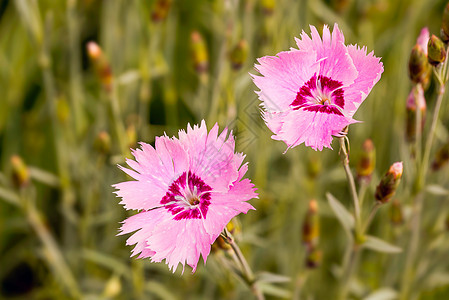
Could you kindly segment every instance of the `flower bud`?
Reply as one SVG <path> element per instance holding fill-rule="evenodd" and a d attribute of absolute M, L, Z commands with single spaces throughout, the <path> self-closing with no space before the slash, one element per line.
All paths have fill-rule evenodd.
<path fill-rule="evenodd" d="M 98 44 L 94 42 L 89 42 L 87 45 L 87 52 L 90 59 L 93 64 L 96 73 L 101 82 L 106 90 L 110 92 L 112 85 L 112 73 L 110 65 Z"/>
<path fill-rule="evenodd" d="M 374 195 L 377 201 L 384 203 L 388 202 L 394 195 L 399 184 L 401 180 L 403 167 L 402 162 L 397 162 L 392 165 L 388 171 L 382 178 L 379 184 L 376 189 L 376 193 Z"/>
<path fill-rule="evenodd" d="M 272 15 L 274 11 L 276 1 L 274 0 L 262 0 L 261 3 L 262 12 L 266 15 Z"/>
<path fill-rule="evenodd" d="M 403 170 L 403 162 L 397 162 L 390 166 L 390 167 L 386 174 L 382 178 L 379 184 L 376 189 L 375 197 L 378 202 L 385 203 L 389 201 L 393 197 L 400 182 L 402 176 Z"/>
<path fill-rule="evenodd" d="M 425 52 L 422 47 L 417 43 L 412 49 L 409 60 L 409 76 L 412 81 L 416 83 L 421 83 L 424 87 L 429 83 L 431 74 L 431 67 L 429 63 Z"/>
<path fill-rule="evenodd" d="M 307 268 L 312 269 L 316 268 L 321 264 L 322 258 L 322 252 L 315 247 L 312 247 L 308 249 L 306 255 L 306 261 L 305 263 Z"/>
<path fill-rule="evenodd" d="M 97 136 L 94 142 L 94 148 L 99 152 L 102 154 L 109 154 L 111 147 L 111 139 L 109 134 L 105 131 L 101 131 Z"/>
<path fill-rule="evenodd" d="M 207 46 L 201 34 L 197 31 L 193 31 L 191 34 L 191 52 L 193 64 L 196 71 L 201 74 L 207 72 L 209 63 L 208 58 Z"/>
<path fill-rule="evenodd" d="M 151 16 L 153 22 L 160 22 L 165 20 L 166 19 L 170 9 L 171 8 L 172 0 L 157 0 L 154 4 Z"/>
<path fill-rule="evenodd" d="M 443 62 L 446 58 L 446 49 L 444 44 L 437 36 L 433 35 L 429 38 L 428 45 L 428 59 L 429 63 L 435 66 Z"/>
<path fill-rule="evenodd" d="M 320 225 L 319 222 L 318 209 L 318 205 L 316 200 L 311 200 L 309 203 L 309 207 L 306 213 L 305 218 L 302 229 L 302 239 L 305 244 L 309 246 L 312 245 L 316 245 L 318 241 L 319 235 L 319 229 Z"/>
<path fill-rule="evenodd" d="M 442 168 L 449 160 L 449 142 L 445 144 L 436 152 L 434 161 L 433 161 L 432 165 L 432 169 L 435 171 L 436 171 Z"/>
<path fill-rule="evenodd" d="M 394 200 L 391 205 L 390 208 L 390 219 L 393 225 L 401 225 L 403 222 L 403 214 L 402 207 L 399 201 L 398 200 Z"/>
<path fill-rule="evenodd" d="M 232 67 L 235 71 L 237 71 L 241 69 L 247 58 L 248 52 L 248 45 L 246 41 L 245 40 L 241 40 L 234 48 L 231 52 L 230 55 L 230 59 Z"/>
<path fill-rule="evenodd" d="M 449 2 L 445 7 L 442 18 L 441 35 L 443 41 L 447 43 L 449 40 Z"/>
<path fill-rule="evenodd" d="M 128 145 L 129 148 L 135 148 L 137 144 L 137 136 L 136 127 L 133 125 L 135 124 L 130 124 L 126 129 L 126 133 Z"/>
<path fill-rule="evenodd" d="M 30 180 L 29 170 L 28 168 L 21 158 L 17 155 L 13 155 L 10 160 L 11 160 L 12 172 L 12 178 L 13 182 L 16 187 L 24 187 L 28 185 Z"/>
<path fill-rule="evenodd" d="M 375 148 L 373 143 L 371 139 L 366 139 L 363 144 L 362 147 L 362 151 L 361 156 L 356 169 L 359 180 L 364 180 L 369 182 L 371 179 L 371 177 L 375 167 L 375 161 L 376 157 Z"/>
<path fill-rule="evenodd" d="M 423 89 L 421 83 L 413 87 L 408 97 L 406 105 L 406 138 L 407 142 L 414 142 L 416 135 L 416 115 L 417 107 L 420 111 L 421 115 L 421 131 L 423 130 L 425 122 L 426 108 L 426 102 Z"/>
<path fill-rule="evenodd" d="M 428 55 L 427 51 L 428 43 L 430 37 L 430 33 L 427 27 L 424 27 L 420 32 L 419 36 L 418 37 L 416 43 L 421 46 L 426 56 Z"/>

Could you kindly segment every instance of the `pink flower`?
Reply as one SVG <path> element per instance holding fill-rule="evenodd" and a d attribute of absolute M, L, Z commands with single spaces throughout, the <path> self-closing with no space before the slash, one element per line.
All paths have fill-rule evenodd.
<path fill-rule="evenodd" d="M 325 147 L 331 148 L 332 135 L 338 135 L 344 127 L 357 121 L 352 118 L 358 108 L 378 81 L 383 71 L 383 65 L 373 52 L 366 54 L 366 47 L 361 48 L 356 45 L 345 46 L 343 34 L 335 23 L 332 36 L 328 27 L 324 26 L 322 39 L 314 26 L 310 26 L 311 30 L 311 39 L 304 31 L 301 35 L 301 39 L 296 39 L 299 50 L 293 48 L 289 51 L 281 52 L 274 56 L 266 56 L 259 59 L 256 68 L 262 76 L 253 76 L 254 83 L 260 90 L 258 94 L 264 109 L 262 117 L 267 125 L 274 134 L 272 138 L 276 140 L 283 140 L 287 145 L 288 149 L 304 143 L 316 150 L 321 150 Z"/>
<path fill-rule="evenodd" d="M 208 134 L 204 120 L 200 126 L 195 125 L 192 129 L 188 124 L 187 133 L 183 130 L 179 130 L 179 138 L 163 136 L 155 138 L 155 148 L 148 144 L 141 142 L 141 149 L 132 151 L 136 160 L 127 159 L 127 163 L 133 170 L 119 166 L 127 174 L 136 180 L 115 184 L 116 194 L 122 198 L 121 204 L 127 209 L 142 210 L 123 222 L 120 235 L 136 231 L 127 241 L 128 245 L 136 245 L 132 252 L 132 256 L 139 254 L 138 258 L 150 257 L 152 262 L 161 262 L 164 258 L 170 269 L 175 271 L 179 263 L 190 265 L 195 271 L 201 254 L 205 263 L 212 244 L 232 218 L 253 208 L 246 201 L 257 197 L 254 186 L 249 179 L 242 179 L 247 170 L 247 164 L 242 164 L 244 157 L 243 153 L 234 153 L 234 139 L 231 132 L 228 137 L 226 128 L 218 137 L 218 127 L 217 123 Z"/>

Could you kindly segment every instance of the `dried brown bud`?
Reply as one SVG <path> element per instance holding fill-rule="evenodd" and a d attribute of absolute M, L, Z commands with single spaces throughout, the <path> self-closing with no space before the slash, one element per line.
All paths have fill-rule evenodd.
<path fill-rule="evenodd" d="M 320 227 L 318 211 L 318 205 L 316 200 L 311 200 L 309 203 L 309 207 L 304 220 L 302 230 L 302 238 L 303 242 L 307 245 L 316 245 L 318 241 L 319 237 L 319 233 Z"/>
<path fill-rule="evenodd" d="M 374 145 L 371 139 L 366 139 L 363 144 L 362 147 L 362 151 L 361 156 L 356 169 L 359 180 L 363 180 L 370 181 L 371 179 L 372 174 L 375 168 L 375 166 L 376 154 Z"/>

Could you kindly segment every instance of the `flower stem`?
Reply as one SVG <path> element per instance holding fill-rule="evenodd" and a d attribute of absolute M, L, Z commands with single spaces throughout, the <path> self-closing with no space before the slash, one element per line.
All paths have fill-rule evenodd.
<path fill-rule="evenodd" d="M 355 228 L 354 237 L 348 243 L 342 267 L 341 287 L 339 292 L 338 299 L 345 300 L 347 297 L 349 290 L 349 284 L 355 270 L 360 251 L 359 240 L 361 240 L 363 235 L 363 229 L 361 225 L 361 213 L 360 204 L 354 178 L 349 166 L 349 154 L 346 145 L 347 136 L 339 137 L 340 147 L 340 151 L 339 151 L 343 165 L 349 185 L 349 187 L 354 207 Z"/>
<path fill-rule="evenodd" d="M 356 234 L 360 233 L 360 218 L 361 214 L 360 209 L 360 205 L 356 188 L 355 181 L 349 166 L 349 154 L 347 150 L 345 141 L 345 137 L 339 137 L 340 147 L 340 153 L 343 165 L 349 185 L 351 196 L 353 201 L 355 218 L 355 226 Z"/>
<path fill-rule="evenodd" d="M 265 298 L 262 292 L 258 286 L 257 281 L 252 270 L 249 265 L 239 247 L 235 241 L 231 233 L 225 228 L 222 233 L 222 235 L 227 243 L 230 245 L 236 256 L 240 265 L 244 278 L 253 293 L 254 293 L 258 300 L 264 300 Z"/>
<path fill-rule="evenodd" d="M 408 250 L 405 263 L 404 271 L 401 283 L 401 290 L 399 299 L 404 300 L 408 299 L 409 297 L 410 290 L 413 284 L 413 269 L 415 262 L 416 255 L 418 250 L 420 236 L 419 232 L 421 227 L 421 214 L 424 197 L 422 190 L 424 187 L 429 164 L 430 154 L 436 130 L 436 126 L 438 121 L 439 112 L 441 107 L 442 101 L 445 91 L 445 79 L 439 78 L 440 86 L 432 118 L 432 122 L 429 131 L 425 145 L 424 153 L 421 162 L 419 166 L 415 184 L 415 198 L 413 206 L 413 214 L 411 218 L 411 235 L 409 244 L 407 248 Z"/>

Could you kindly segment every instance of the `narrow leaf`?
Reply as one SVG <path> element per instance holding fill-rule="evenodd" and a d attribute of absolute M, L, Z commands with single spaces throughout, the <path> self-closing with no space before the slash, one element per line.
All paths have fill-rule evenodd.
<path fill-rule="evenodd" d="M 264 294 L 273 296 L 279 298 L 291 298 L 291 294 L 289 290 L 275 286 L 269 283 L 262 283 L 262 282 L 258 284 L 260 286 L 259 287 Z"/>
<path fill-rule="evenodd" d="M 333 195 L 329 193 L 325 193 L 328 200 L 330 206 L 339 221 L 345 230 L 345 231 L 349 237 L 352 237 L 351 232 L 351 231 L 354 227 L 354 222 L 355 224 L 354 218 L 351 214 Z"/>
<path fill-rule="evenodd" d="M 364 247 L 378 252 L 391 253 L 398 253 L 402 252 L 402 249 L 376 237 L 366 235 L 366 239 L 367 238 L 364 244 L 363 245 Z"/>
<path fill-rule="evenodd" d="M 428 185 L 426 189 L 427 192 L 434 195 L 441 196 L 445 196 L 449 195 L 449 190 L 448 190 L 443 187 L 439 185 L 434 184 L 432 185 Z"/>
<path fill-rule="evenodd" d="M 268 272 L 262 272 L 257 275 L 257 280 L 258 282 L 277 283 L 281 283 L 290 282 L 291 280 L 291 278 L 290 277 L 278 274 L 276 274 Z"/>
<path fill-rule="evenodd" d="M 379 289 L 370 294 L 362 300 L 392 300 L 397 299 L 398 293 L 394 290 L 390 288 L 381 288 L 383 289 Z"/>

